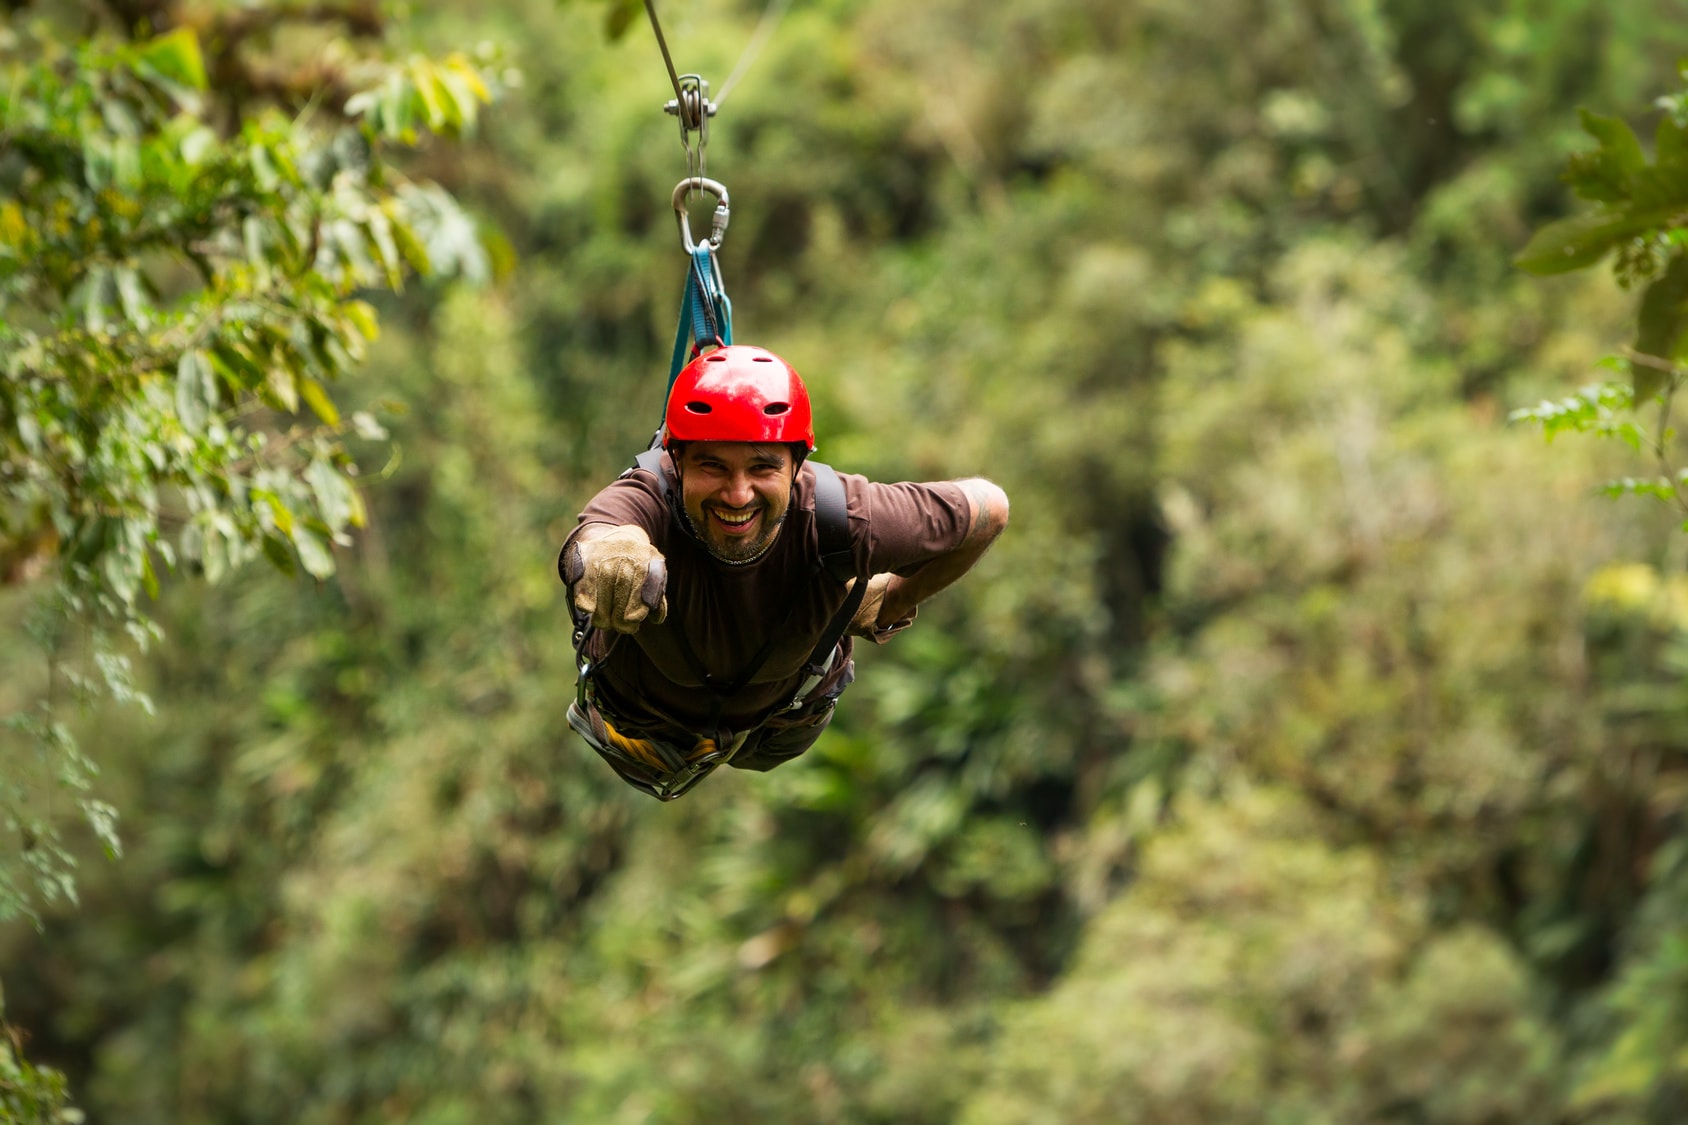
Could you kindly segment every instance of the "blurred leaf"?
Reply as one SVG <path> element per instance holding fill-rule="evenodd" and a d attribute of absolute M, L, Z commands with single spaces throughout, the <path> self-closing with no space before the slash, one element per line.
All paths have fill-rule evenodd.
<path fill-rule="evenodd" d="M 1608 214 L 1593 214 L 1561 220 L 1540 229 L 1514 260 L 1516 265 L 1532 273 L 1548 275 L 1580 269 L 1592 265 L 1626 238 L 1653 229 L 1669 221 L 1675 212 L 1675 207 L 1616 217 Z"/>
<path fill-rule="evenodd" d="M 293 549 L 281 539 L 275 536 L 265 536 L 262 541 L 263 552 L 276 569 L 289 577 L 293 577 L 298 571 Z"/>
<path fill-rule="evenodd" d="M 1614 204 L 1632 197 L 1636 179 L 1645 167 L 1645 157 L 1633 132 L 1622 119 L 1599 115 L 1585 109 L 1579 112 L 1583 128 L 1601 143 L 1595 152 L 1574 158 L 1567 180 L 1582 198 Z"/>
<path fill-rule="evenodd" d="M 285 410 L 290 413 L 297 413 L 300 405 L 300 382 L 305 377 L 288 365 L 272 360 L 266 371 L 263 386 L 266 396 L 276 408 Z"/>
<path fill-rule="evenodd" d="M 353 324 L 366 340 L 373 341 L 379 339 L 379 324 L 377 315 L 373 307 L 364 301 L 355 299 L 344 302 L 340 305 L 340 310 Z"/>
<path fill-rule="evenodd" d="M 141 44 L 136 53 L 137 60 L 157 75 L 195 90 L 206 90 L 207 80 L 197 35 L 189 28 L 179 28 Z"/>
<path fill-rule="evenodd" d="M 202 350 L 183 351 L 177 370 L 175 397 L 177 415 L 183 426 L 191 433 L 202 433 L 209 416 L 216 411 L 217 394 L 210 362 Z"/>
<path fill-rule="evenodd" d="M 310 528 L 297 528 L 292 538 L 301 562 L 308 573 L 317 580 L 325 580 L 333 575 L 335 568 L 333 557 L 326 538 Z"/>
<path fill-rule="evenodd" d="M 623 37 L 641 12 L 640 0 L 609 0 L 604 17 L 604 34 L 610 41 L 616 41 Z"/>
<path fill-rule="evenodd" d="M 299 380 L 299 392 L 302 399 L 325 425 L 336 427 L 340 425 L 340 413 L 321 384 L 308 376 L 301 376 Z"/>

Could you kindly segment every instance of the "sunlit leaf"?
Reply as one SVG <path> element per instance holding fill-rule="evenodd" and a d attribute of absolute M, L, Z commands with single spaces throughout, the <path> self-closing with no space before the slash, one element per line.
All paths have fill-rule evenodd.
<path fill-rule="evenodd" d="M 280 174 L 271 152 L 267 146 L 261 143 L 254 143 L 248 147 L 247 154 L 256 181 L 260 189 L 266 192 L 274 192 L 280 183 Z"/>
<path fill-rule="evenodd" d="M 141 44 L 137 49 L 136 58 L 158 75 L 194 90 L 204 90 L 208 85 L 199 42 L 191 28 L 179 28 Z"/>
<path fill-rule="evenodd" d="M 458 124 L 448 106 L 449 92 L 443 89 L 437 78 L 431 61 L 419 57 L 411 61 L 408 72 L 413 88 L 422 108 L 427 126 L 432 130 L 440 130 Z"/>
<path fill-rule="evenodd" d="M 217 394 L 210 362 L 204 351 L 194 349 L 183 353 L 178 364 L 175 391 L 176 415 L 186 430 L 196 434 L 203 431 L 208 417 L 216 410 Z"/>
<path fill-rule="evenodd" d="M 474 99 L 484 104 L 492 101 L 491 93 L 479 74 L 471 64 L 461 54 L 454 54 L 446 60 L 443 69 L 466 87 Z"/>
<path fill-rule="evenodd" d="M 332 427 L 340 425 L 340 413 L 321 384 L 308 376 L 301 376 L 299 380 L 300 396 L 304 401 L 324 424 Z"/>
<path fill-rule="evenodd" d="M 215 151 L 217 141 L 215 133 L 209 127 L 197 125 L 183 136 L 180 142 L 179 150 L 182 160 L 189 165 L 200 165 Z"/>
<path fill-rule="evenodd" d="M 343 302 L 340 307 L 341 311 L 365 339 L 373 342 L 379 338 L 379 321 L 375 308 L 365 301 L 353 299 Z"/>
<path fill-rule="evenodd" d="M 419 276 L 428 277 L 433 271 L 433 266 L 427 249 L 408 223 L 400 215 L 390 214 L 390 231 L 405 260 Z"/>
<path fill-rule="evenodd" d="M 292 540 L 301 562 L 308 573 L 317 579 L 322 580 L 332 576 L 335 570 L 333 555 L 326 539 L 310 528 L 298 528 Z"/>
<path fill-rule="evenodd" d="M 121 309 L 125 318 L 136 327 L 144 329 L 149 326 L 151 319 L 151 303 L 146 293 L 144 281 L 138 269 L 131 264 L 116 268 L 113 272 L 115 286 Z"/>
<path fill-rule="evenodd" d="M 299 373 L 290 367 L 275 363 L 268 367 L 263 387 L 274 405 L 291 413 L 297 413 L 299 408 Z"/>

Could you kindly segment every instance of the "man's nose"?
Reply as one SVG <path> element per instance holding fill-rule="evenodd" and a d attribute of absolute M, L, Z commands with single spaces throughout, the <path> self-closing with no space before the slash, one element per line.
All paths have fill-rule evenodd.
<path fill-rule="evenodd" d="M 729 507 L 740 508 L 748 506 L 754 500 L 755 494 L 749 473 L 733 473 L 728 478 L 722 490 L 722 502 Z"/>

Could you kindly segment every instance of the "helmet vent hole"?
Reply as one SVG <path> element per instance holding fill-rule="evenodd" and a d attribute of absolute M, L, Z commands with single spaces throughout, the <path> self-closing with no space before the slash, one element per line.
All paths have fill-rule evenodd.
<path fill-rule="evenodd" d="M 753 356 L 753 362 L 759 362 L 768 363 L 773 362 L 772 358 L 767 356 Z"/>
<path fill-rule="evenodd" d="M 727 358 L 725 355 L 718 351 L 706 357 L 707 361 L 712 362 L 725 362 Z"/>
<path fill-rule="evenodd" d="M 712 408 L 709 403 L 701 401 L 693 401 L 686 403 L 685 408 L 688 413 L 700 415 L 706 415 L 712 413 Z"/>
<path fill-rule="evenodd" d="M 779 415 L 787 413 L 790 409 L 789 404 L 781 402 L 766 404 L 763 409 L 764 415 Z"/>

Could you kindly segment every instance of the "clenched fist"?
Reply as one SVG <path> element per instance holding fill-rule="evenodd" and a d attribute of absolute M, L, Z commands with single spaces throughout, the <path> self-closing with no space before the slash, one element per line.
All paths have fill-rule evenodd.
<path fill-rule="evenodd" d="M 659 624 L 667 614 L 665 557 L 652 544 L 643 528 L 626 524 L 590 538 L 578 537 L 562 557 L 562 577 L 569 587 L 577 610 L 590 616 L 593 627 L 633 634 L 646 619 Z"/>

